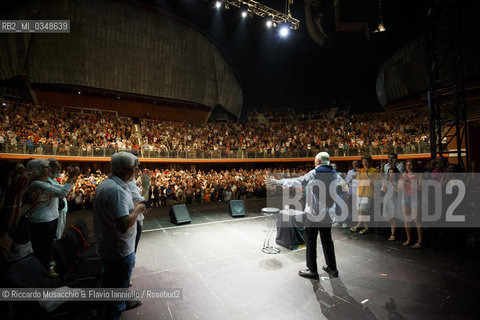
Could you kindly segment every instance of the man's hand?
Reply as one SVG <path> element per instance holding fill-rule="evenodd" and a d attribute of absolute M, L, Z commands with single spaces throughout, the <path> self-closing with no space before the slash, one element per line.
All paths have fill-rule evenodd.
<path fill-rule="evenodd" d="M 150 174 L 146 173 L 148 172 L 143 172 L 141 176 L 141 180 L 143 185 L 145 185 L 150 184 L 151 178 L 150 179 Z"/>
<path fill-rule="evenodd" d="M 134 206 L 134 211 L 137 212 L 139 213 L 137 214 L 141 214 L 146 213 L 147 210 L 145 204 L 142 202 L 138 203 L 137 202 Z"/>
<path fill-rule="evenodd" d="M 142 203 L 136 203 L 135 205 L 134 203 L 134 208 L 129 214 L 116 219 L 116 224 L 119 231 L 123 234 L 125 234 L 128 230 L 128 229 L 132 227 L 136 224 L 139 213 L 140 214 L 146 213 L 146 208 L 144 204 Z"/>
<path fill-rule="evenodd" d="M 271 178 L 273 179 L 267 179 L 265 182 L 267 186 L 277 186 L 278 180 Z"/>

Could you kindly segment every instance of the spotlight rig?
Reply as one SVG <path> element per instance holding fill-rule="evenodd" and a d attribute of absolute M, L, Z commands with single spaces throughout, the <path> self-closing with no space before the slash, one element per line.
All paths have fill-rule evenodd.
<path fill-rule="evenodd" d="M 294 0 L 286 0 L 286 8 L 285 13 L 280 12 L 261 3 L 253 0 L 223 0 L 225 8 L 229 8 L 230 6 L 234 6 L 240 8 L 244 8 L 246 7 L 249 13 L 254 14 L 261 17 L 269 19 L 274 26 L 289 24 L 290 28 L 294 30 L 299 29 L 300 21 L 292 16 L 290 12 L 290 7 Z"/>

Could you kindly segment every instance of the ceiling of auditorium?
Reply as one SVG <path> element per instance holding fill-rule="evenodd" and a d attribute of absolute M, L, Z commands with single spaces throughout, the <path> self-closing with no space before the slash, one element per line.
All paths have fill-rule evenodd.
<path fill-rule="evenodd" d="M 382 15 L 387 32 L 379 34 L 369 33 L 370 40 L 365 37 L 365 30 L 337 32 L 328 23 L 332 13 L 327 7 L 333 4 L 333 0 L 304 0 L 312 6 L 317 25 L 322 24 L 323 29 L 332 38 L 322 47 L 307 29 L 305 18 L 305 3 L 301 0 L 295 0 L 291 9 L 292 15 L 300 20 L 300 29 L 290 33 L 289 39 L 280 39 L 276 33 L 266 29 L 261 18 L 255 16 L 242 22 L 238 8 L 227 10 L 216 10 L 213 5 L 214 1 L 192 0 L 141 0 L 147 4 L 168 11 L 192 23 L 204 32 L 220 46 L 234 63 L 240 74 L 244 96 L 244 106 L 248 109 L 258 107 L 302 107 L 330 105 L 333 100 L 338 103 L 351 102 L 353 107 L 368 110 L 381 110 L 375 94 L 375 81 L 379 65 L 407 40 L 422 31 L 427 10 L 426 5 L 428 1 L 406 0 L 382 0 Z M 379 19 L 378 0 L 341 1 L 345 19 L 364 20 L 372 32 L 378 25 Z M 285 10 L 285 0 L 260 0 L 260 2 L 282 12 Z"/>

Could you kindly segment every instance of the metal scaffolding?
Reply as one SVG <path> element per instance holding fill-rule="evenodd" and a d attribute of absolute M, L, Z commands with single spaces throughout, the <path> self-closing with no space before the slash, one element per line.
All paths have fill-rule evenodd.
<path fill-rule="evenodd" d="M 428 74 L 429 86 L 427 90 L 430 126 L 431 154 L 432 158 L 456 155 L 460 167 L 468 172 L 470 168 L 468 137 L 467 108 L 465 96 L 463 59 L 460 40 L 459 16 L 460 16 L 458 0 L 433 0 L 428 12 L 426 36 L 426 47 L 428 62 Z M 456 147 L 452 148 L 455 143 Z"/>
<path fill-rule="evenodd" d="M 270 18 L 273 24 L 278 25 L 285 23 L 289 23 L 291 29 L 295 30 L 299 29 L 300 21 L 292 16 L 290 12 L 290 7 L 294 0 L 286 0 L 285 13 L 280 12 L 259 2 L 252 0 L 223 0 L 226 9 L 230 7 L 230 6 L 234 6 L 240 8 L 245 7 L 249 13 L 257 15 L 261 17 Z"/>

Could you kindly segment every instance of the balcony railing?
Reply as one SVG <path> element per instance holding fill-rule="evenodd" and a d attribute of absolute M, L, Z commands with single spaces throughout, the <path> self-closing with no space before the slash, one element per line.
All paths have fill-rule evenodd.
<path fill-rule="evenodd" d="M 215 151 L 175 151 L 167 150 L 157 151 L 142 149 L 138 150 L 139 158 L 145 158 L 174 159 L 264 159 L 287 158 L 313 158 L 319 151 L 327 151 L 331 157 L 341 157 L 360 156 L 366 153 L 372 155 L 385 155 L 391 152 L 399 154 L 426 154 L 430 153 L 430 145 L 425 142 L 408 145 L 384 146 L 369 146 L 361 148 L 342 149 L 338 148 L 315 149 L 307 150 L 265 151 L 232 150 L 228 151 L 223 150 Z M 110 147 L 87 147 L 61 146 L 55 147 L 51 145 L 19 143 L 14 145 L 8 143 L 0 144 L 0 153 L 30 155 L 60 156 L 87 157 L 109 157 L 116 152 L 126 150 Z"/>

